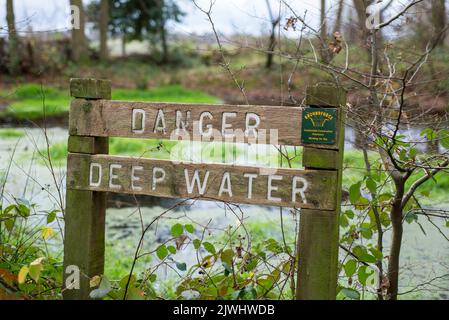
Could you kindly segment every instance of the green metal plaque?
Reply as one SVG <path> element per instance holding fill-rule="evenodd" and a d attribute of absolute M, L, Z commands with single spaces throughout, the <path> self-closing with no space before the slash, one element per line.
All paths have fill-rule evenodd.
<path fill-rule="evenodd" d="M 336 141 L 336 133 L 337 113 L 337 109 L 331 108 L 305 108 L 302 115 L 302 126 L 301 139 L 302 143 L 307 144 L 334 144 Z"/>

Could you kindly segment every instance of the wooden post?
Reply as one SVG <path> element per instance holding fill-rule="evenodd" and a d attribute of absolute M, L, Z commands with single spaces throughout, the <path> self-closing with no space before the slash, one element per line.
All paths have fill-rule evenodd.
<path fill-rule="evenodd" d="M 90 279 L 97 275 L 102 275 L 104 270 L 105 215 L 106 207 L 106 193 L 102 192 L 84 191 L 74 190 L 67 184 L 66 200 L 65 223 L 64 252 L 64 284 L 63 299 L 84 300 L 89 299 L 90 287 Z M 76 106 L 88 108 L 92 100 L 111 99 L 111 81 L 90 79 L 72 79 L 70 83 L 70 92 L 72 97 L 78 100 L 82 99 L 83 103 Z M 77 136 L 76 128 L 69 131 L 68 153 L 93 154 L 108 154 L 108 137 L 97 137 Z M 73 267 L 77 267 L 80 271 L 79 284 L 79 289 L 65 288 L 67 280 Z M 68 166 L 66 171 L 77 170 Z"/>
<path fill-rule="evenodd" d="M 331 300 L 336 299 L 338 259 L 339 235 L 339 220 L 341 200 L 342 174 L 342 168 L 344 149 L 344 124 L 345 114 L 343 108 L 346 103 L 346 93 L 343 89 L 328 85 L 318 85 L 307 89 L 306 100 L 306 106 L 317 108 L 323 107 L 330 108 L 337 108 L 338 113 L 337 126 L 337 132 L 338 150 L 332 150 L 304 147 L 303 166 L 307 169 L 316 169 L 337 171 L 336 209 L 331 211 L 321 210 L 301 209 L 298 242 L 298 272 L 296 298 L 302 300 Z M 323 186 L 322 192 L 326 192 L 326 186 Z"/>

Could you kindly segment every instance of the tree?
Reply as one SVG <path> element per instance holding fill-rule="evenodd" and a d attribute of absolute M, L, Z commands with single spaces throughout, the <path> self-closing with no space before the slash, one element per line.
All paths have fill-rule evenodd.
<path fill-rule="evenodd" d="M 327 46 L 327 33 L 326 12 L 326 2 L 325 0 L 321 0 L 320 15 L 320 38 L 321 48 L 320 52 L 321 56 L 321 60 L 325 63 L 327 63 L 330 59 L 329 52 Z"/>
<path fill-rule="evenodd" d="M 100 57 L 102 61 L 107 60 L 109 54 L 108 53 L 107 41 L 108 37 L 109 12 L 109 0 L 101 0 L 100 7 Z"/>
<path fill-rule="evenodd" d="M 271 68 L 273 62 L 274 50 L 276 46 L 276 39 L 275 34 L 276 28 L 278 25 L 280 21 L 280 16 L 275 17 L 273 14 L 269 1 L 270 0 L 266 0 L 266 5 L 268 10 L 270 21 L 271 27 L 271 31 L 269 39 L 269 44 L 267 54 L 266 68 L 269 69 Z"/>
<path fill-rule="evenodd" d="M 11 75 L 15 75 L 19 72 L 20 62 L 18 47 L 19 43 L 15 25 L 15 16 L 14 11 L 13 0 L 6 0 L 6 8 L 7 16 L 6 14 L 8 29 L 8 39 L 9 43 L 8 47 L 9 55 L 9 64 L 8 68 Z"/>
<path fill-rule="evenodd" d="M 341 23 L 343 12 L 344 6 L 344 2 L 343 0 L 339 0 L 335 23 L 333 32 L 341 32 Z"/>
<path fill-rule="evenodd" d="M 160 44 L 162 49 L 161 62 L 166 63 L 169 59 L 169 55 L 167 33 L 167 25 L 169 21 L 179 22 L 183 14 L 177 5 L 173 0 L 112 0 L 109 6 L 109 32 L 114 36 L 122 36 L 122 50 L 124 53 L 126 42 L 132 40 L 141 40 L 148 39 L 154 44 Z M 94 22 L 94 27 L 99 28 L 98 21 L 99 20 L 98 13 L 100 10 L 100 3 L 97 1 L 91 3 L 88 8 L 88 16 L 90 21 Z"/>
<path fill-rule="evenodd" d="M 431 16 L 431 20 L 433 28 L 433 38 L 437 45 L 440 46 L 444 45 L 446 31 L 445 31 L 447 23 L 445 0 L 432 0 Z"/>
<path fill-rule="evenodd" d="M 74 23 L 72 27 L 72 57 L 73 61 L 78 62 L 87 59 L 88 54 L 87 51 L 87 40 L 85 34 L 85 14 L 83 5 L 82 0 L 70 0 L 70 4 L 74 15 Z"/>

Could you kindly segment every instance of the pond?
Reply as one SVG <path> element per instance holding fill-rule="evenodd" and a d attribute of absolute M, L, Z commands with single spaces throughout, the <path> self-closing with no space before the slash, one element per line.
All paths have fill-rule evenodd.
<path fill-rule="evenodd" d="M 0 179 L 7 173 L 6 185 L 4 190 L 7 201 L 12 201 L 13 197 L 26 199 L 32 203 L 39 204 L 38 210 L 47 210 L 58 209 L 59 189 L 63 200 L 65 187 L 65 171 L 64 152 L 52 165 L 54 170 L 50 170 L 48 161 L 43 160 L 47 155 L 46 145 L 48 140 L 50 145 L 66 143 L 68 136 L 66 128 L 48 128 L 46 136 L 42 129 L 30 128 L 0 129 Z M 449 237 L 449 233 L 440 220 L 420 218 L 420 224 L 405 224 L 404 245 L 401 254 L 401 292 L 406 292 L 423 282 L 430 282 L 416 291 L 403 296 L 409 298 L 426 298 L 449 299 L 449 243 L 443 236 Z M 110 208 L 107 213 L 107 235 L 106 274 L 112 278 L 118 277 L 120 271 L 128 270 L 134 251 L 139 239 L 142 226 L 141 216 L 145 225 L 177 202 L 170 200 L 153 200 L 150 206 L 142 206 L 139 211 L 133 206 L 124 206 L 124 200 L 117 197 L 109 199 Z M 238 225 L 242 218 L 219 204 L 213 202 L 197 201 L 194 205 L 180 206 L 175 209 L 162 221 L 153 228 L 145 239 L 145 246 L 152 247 L 167 240 L 170 236 L 170 228 L 174 220 L 188 222 L 193 220 L 198 225 L 209 225 L 209 230 L 218 232 L 230 225 Z M 271 207 L 251 206 L 241 206 L 246 224 L 250 225 L 255 237 L 281 239 L 281 229 L 280 216 L 284 219 L 284 231 L 289 234 L 289 239 L 293 239 L 296 222 L 290 210 Z M 169 286 L 176 282 L 176 274 L 169 270 L 160 270 L 160 277 L 167 279 L 161 285 Z M 178 253 L 176 258 L 189 264 L 194 263 L 194 256 L 188 249 Z M 352 151 L 355 139 L 354 132 L 349 126 L 346 131 L 346 150 Z M 445 202 L 440 202 L 430 207 L 434 209 L 449 209 L 449 199 Z M 419 129 L 410 133 L 415 137 L 419 136 Z M 245 162 L 237 156 L 238 163 Z M 437 224 L 441 228 L 437 229 L 433 224 Z M 446 278 L 438 278 L 445 274 Z"/>

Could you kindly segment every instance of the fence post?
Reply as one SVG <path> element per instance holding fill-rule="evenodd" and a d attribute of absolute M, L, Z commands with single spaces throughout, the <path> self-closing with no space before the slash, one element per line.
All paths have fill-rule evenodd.
<path fill-rule="evenodd" d="M 298 271 L 296 297 L 301 300 L 332 300 L 336 299 L 339 237 L 339 220 L 341 200 L 342 168 L 344 149 L 344 126 L 345 114 L 343 108 L 346 103 L 346 92 L 341 88 L 323 84 L 307 88 L 306 103 L 307 107 L 319 108 L 324 107 L 337 109 L 338 118 L 336 127 L 337 133 L 338 148 L 334 150 L 309 147 L 304 147 L 303 162 L 304 169 L 334 170 L 338 172 L 336 203 L 336 209 L 332 211 L 301 209 L 298 242 Z M 323 186 L 323 192 L 326 192 L 326 186 Z"/>
<path fill-rule="evenodd" d="M 71 185 L 67 185 L 65 219 L 64 254 L 64 272 L 63 299 L 85 300 L 89 299 L 90 287 L 90 278 L 104 273 L 105 222 L 106 200 L 106 193 L 87 191 L 79 191 L 71 189 Z M 111 82 L 106 80 L 84 79 L 70 79 L 70 91 L 71 97 L 78 100 L 83 99 L 82 103 L 71 103 L 71 113 L 73 108 L 89 108 L 90 100 L 106 99 L 111 100 Z M 97 154 L 108 154 L 108 138 L 77 136 L 76 128 L 69 132 L 68 153 Z M 77 284 L 71 282 L 77 278 L 70 277 L 74 270 L 72 266 L 77 267 L 79 271 L 79 290 Z M 67 172 L 74 169 L 67 163 Z M 66 288 L 71 283 L 74 289 Z"/>

